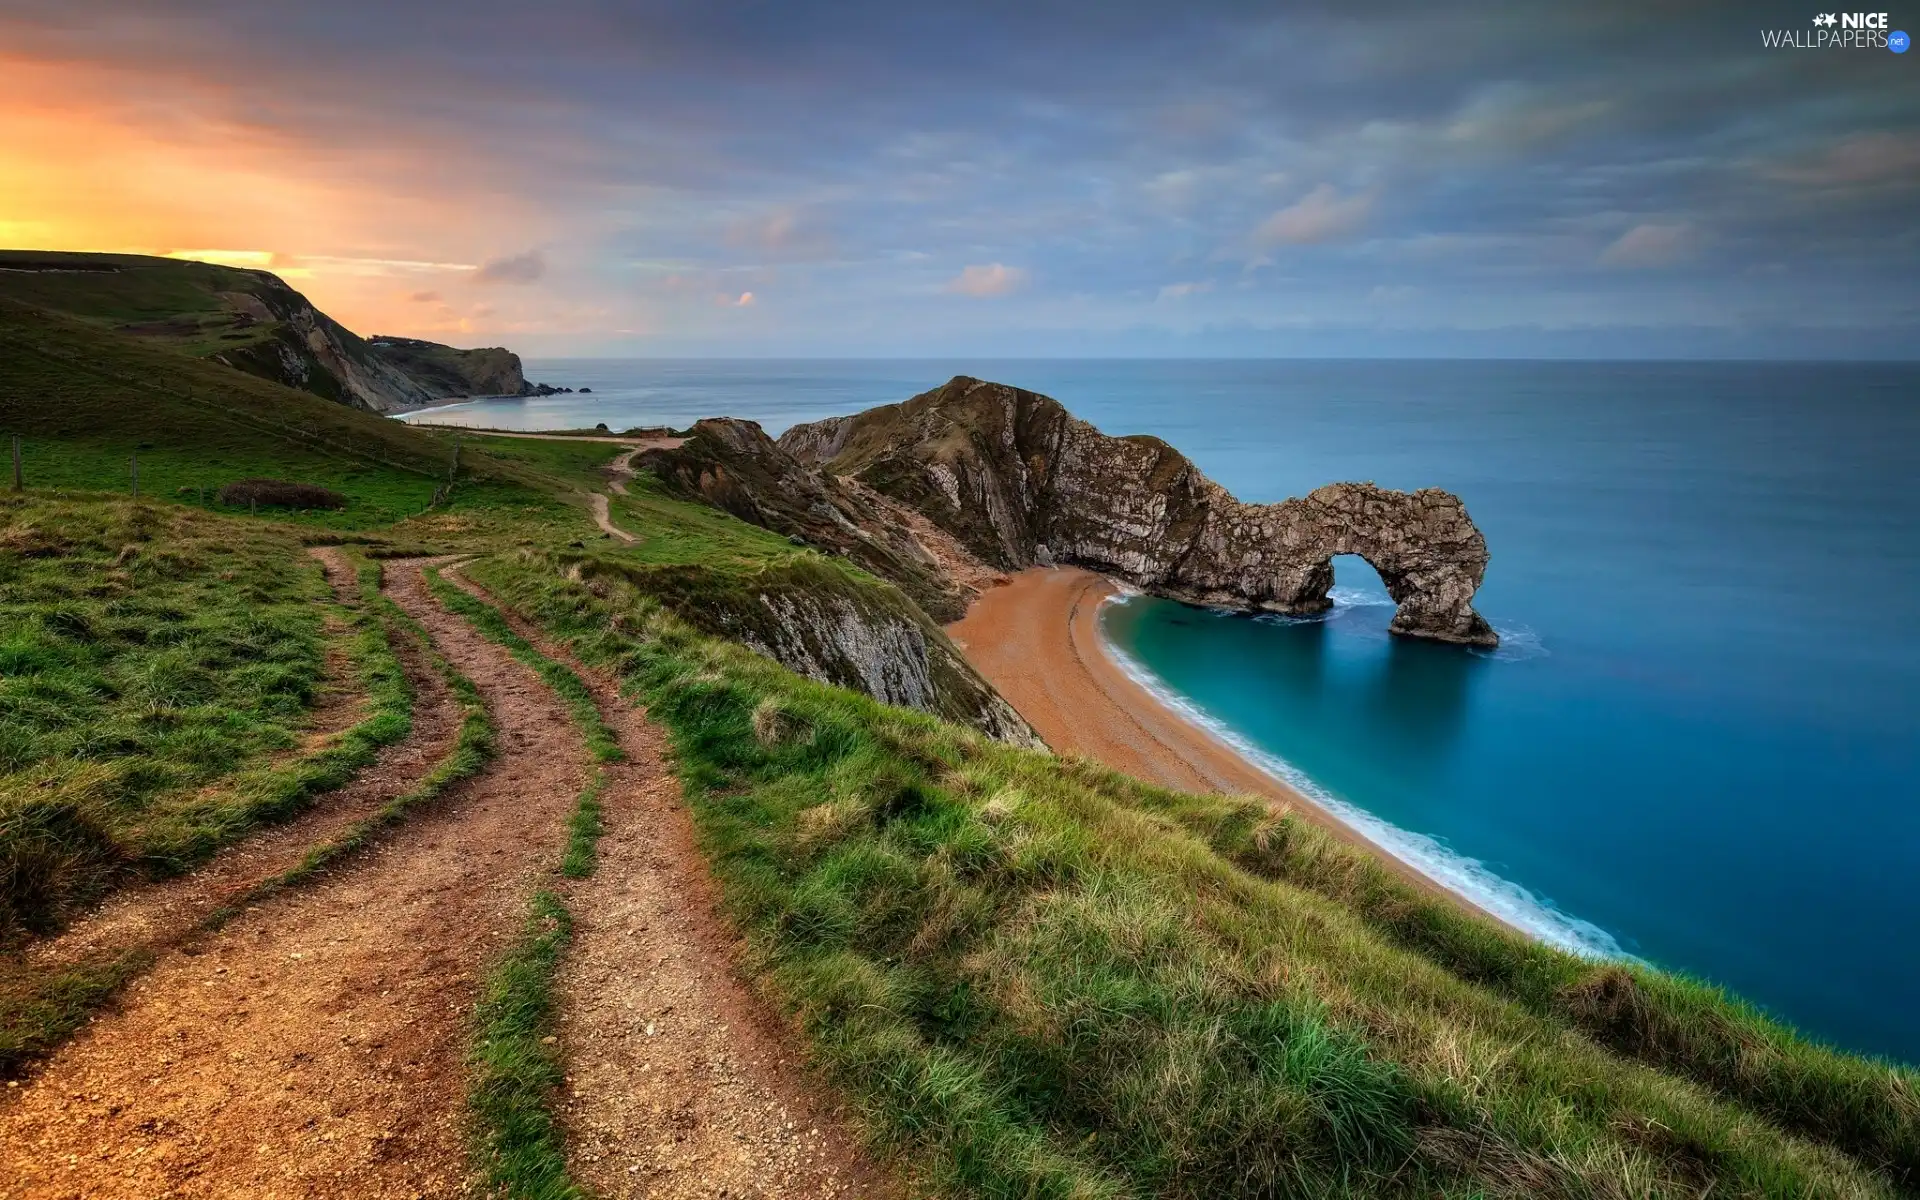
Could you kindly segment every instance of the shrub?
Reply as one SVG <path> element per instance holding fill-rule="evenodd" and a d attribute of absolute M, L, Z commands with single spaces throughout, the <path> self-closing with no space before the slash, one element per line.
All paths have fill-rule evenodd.
<path fill-rule="evenodd" d="M 270 479 L 254 478 L 228 484 L 221 488 L 218 497 L 222 503 L 236 506 L 257 504 L 298 509 L 343 509 L 348 499 L 337 491 L 316 485 Z"/>

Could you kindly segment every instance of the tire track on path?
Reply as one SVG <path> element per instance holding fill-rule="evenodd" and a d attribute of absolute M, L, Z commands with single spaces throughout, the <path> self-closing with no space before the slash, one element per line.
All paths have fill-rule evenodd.
<path fill-rule="evenodd" d="M 564 705 L 527 669 L 429 599 L 417 563 L 388 563 L 390 595 L 428 629 L 441 652 L 477 684 L 496 722 L 500 756 L 489 770 L 452 788 L 437 806 L 325 879 L 245 912 L 194 953 L 170 953 L 127 992 L 120 1005 L 54 1055 L 36 1078 L 0 1102 L 0 1197 L 437 1197 L 455 1194 L 468 1183 L 464 1121 L 466 1039 L 478 981 L 522 924 L 525 897 L 557 859 L 567 813 L 588 777 L 587 753 Z"/>
<path fill-rule="evenodd" d="M 901 1197 L 903 1190 L 863 1152 L 849 1116 L 836 1108 L 830 1089 L 806 1068 L 797 1036 L 738 974 L 738 939 L 718 914 L 717 895 L 677 780 L 667 762 L 667 735 L 600 673 L 582 664 L 532 626 L 500 608 L 517 632 L 550 657 L 567 664 L 593 688 L 604 721 L 617 733 L 628 760 L 607 766 L 597 870 L 562 890 L 574 919 L 572 941 L 556 981 L 559 1040 L 568 1080 L 560 1105 L 571 1176 L 603 1200 L 677 1200 L 694 1197 L 762 1198 Z M 450 568 L 442 576 L 491 604 L 485 590 Z"/>

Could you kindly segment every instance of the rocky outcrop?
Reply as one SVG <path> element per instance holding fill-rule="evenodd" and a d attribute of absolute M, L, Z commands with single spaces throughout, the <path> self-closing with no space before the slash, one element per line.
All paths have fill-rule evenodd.
<path fill-rule="evenodd" d="M 747 521 L 841 555 L 899 586 L 935 620 L 951 621 L 963 614 L 969 598 L 933 553 L 912 536 L 906 524 L 876 500 L 793 458 L 751 421 L 723 418 L 699 421 L 678 448 L 649 450 L 635 460 L 636 467 L 653 471 L 670 489 L 705 501 Z"/>
<path fill-rule="evenodd" d="M 252 338 L 210 356 L 226 365 L 368 411 L 386 413 L 414 410 L 440 398 L 432 388 L 372 352 L 365 341 L 313 306 L 305 296 L 268 271 L 231 271 L 240 285 L 215 294 L 230 307 L 235 334 L 253 334 Z"/>
<path fill-rule="evenodd" d="M 733 640 L 799 674 L 823 682 L 863 692 L 882 702 L 936 714 L 1013 745 L 1044 749 L 1044 743 L 916 604 L 885 582 L 858 579 L 843 568 L 810 554 L 784 563 L 738 574 L 701 566 L 650 566 L 591 557 L 561 559 L 556 568 L 621 608 L 624 588 L 650 597 L 702 632 Z"/>
<path fill-rule="evenodd" d="M 788 532 L 788 513 L 750 476 L 762 469 L 784 490 L 810 489 L 871 534 L 850 511 L 859 485 L 920 513 L 988 565 L 1006 569 L 1065 562 L 1100 570 L 1157 594 L 1222 608 L 1302 614 L 1328 609 L 1334 554 L 1356 554 L 1374 566 L 1398 606 L 1391 628 L 1407 636 L 1491 646 L 1498 637 L 1471 605 L 1488 561 L 1487 545 L 1457 496 L 1435 489 L 1399 493 L 1366 483 L 1338 483 L 1274 505 L 1242 504 L 1157 437 L 1113 437 L 1072 416 L 1055 400 L 1019 389 L 961 376 L 908 402 L 793 428 L 783 435 L 771 456 L 751 440 L 698 428 L 683 450 L 705 458 L 695 472 L 662 455 L 655 469 L 750 520 Z"/>

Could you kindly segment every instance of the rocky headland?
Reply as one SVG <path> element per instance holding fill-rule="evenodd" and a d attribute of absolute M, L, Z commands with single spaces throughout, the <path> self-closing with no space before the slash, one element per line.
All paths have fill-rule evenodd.
<path fill-rule="evenodd" d="M 751 421 L 703 420 L 680 448 L 652 452 L 641 461 L 672 488 L 702 498 L 749 521 L 839 553 L 899 585 L 940 620 L 957 616 L 991 573 L 1059 563 L 1086 567 L 1171 599 L 1237 610 L 1306 614 L 1329 609 L 1333 555 L 1356 554 L 1374 566 L 1398 607 L 1391 628 L 1402 635 L 1470 645 L 1497 645 L 1497 635 L 1471 604 L 1489 561 L 1486 543 L 1458 497 L 1437 488 L 1401 493 L 1366 483 L 1334 483 L 1274 505 L 1243 504 L 1157 437 L 1106 435 L 1050 398 L 1006 385 L 960 376 L 907 402 L 791 428 L 776 443 Z"/>

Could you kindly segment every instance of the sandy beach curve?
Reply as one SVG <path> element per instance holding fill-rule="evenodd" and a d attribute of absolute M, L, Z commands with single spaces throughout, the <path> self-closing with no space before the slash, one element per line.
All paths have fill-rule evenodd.
<path fill-rule="evenodd" d="M 1080 754 L 1150 783 L 1179 790 L 1261 796 L 1368 852 L 1403 879 L 1428 893 L 1500 922 L 1498 917 L 1402 861 L 1299 791 L 1250 762 L 1210 732 L 1186 719 L 1133 679 L 1107 652 L 1098 624 L 1100 606 L 1120 589 L 1103 575 L 1077 568 L 1035 568 L 1010 576 L 1004 585 L 987 589 L 947 632 L 968 658 L 1056 752 Z"/>

